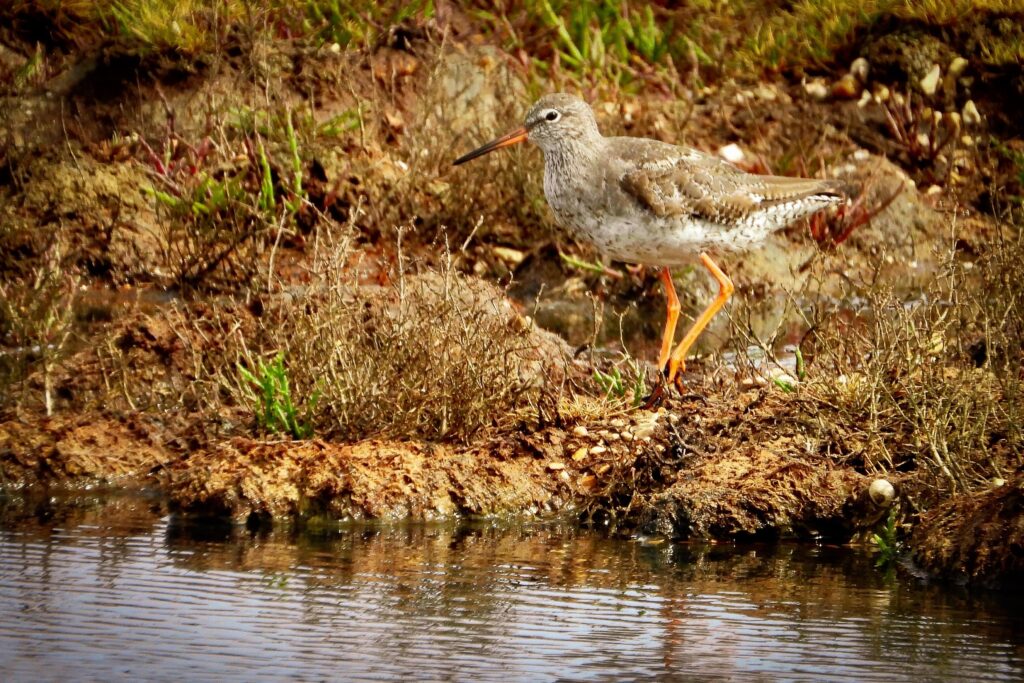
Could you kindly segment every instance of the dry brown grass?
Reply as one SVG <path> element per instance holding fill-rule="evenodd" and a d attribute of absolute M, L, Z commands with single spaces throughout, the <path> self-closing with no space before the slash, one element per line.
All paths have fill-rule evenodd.
<path fill-rule="evenodd" d="M 60 242 L 56 242 L 45 252 L 43 262 L 23 281 L 0 281 L 0 409 L 7 408 L 12 403 L 25 401 L 26 395 L 23 380 L 37 370 L 41 378 L 43 410 L 50 416 L 54 410 L 53 377 L 54 367 L 66 353 L 67 344 L 72 334 L 74 322 L 73 301 L 80 278 L 64 269 Z"/>
<path fill-rule="evenodd" d="M 499 289 L 457 273 L 446 258 L 440 270 L 411 275 L 401 257 L 393 277 L 384 285 L 358 281 L 360 265 L 352 260 L 350 227 L 331 231 L 326 225 L 317 235 L 308 288 L 275 288 L 261 300 L 257 326 L 239 326 L 225 339 L 224 361 L 212 365 L 201 361 L 197 374 L 206 376 L 205 404 L 250 405 L 256 396 L 236 370 L 236 362 L 254 370 L 260 357 L 268 360 L 283 351 L 294 403 L 312 406 L 311 420 L 318 436 L 350 441 L 372 436 L 466 441 L 486 428 L 514 426 L 534 409 L 547 385 L 557 385 L 560 346 L 540 333 L 513 309 Z M 198 358 L 207 344 L 195 325 L 185 339 Z"/>
<path fill-rule="evenodd" d="M 990 478 L 1005 476 L 1019 465 L 1024 443 L 1020 426 L 1024 413 L 1024 380 L 1021 376 L 1021 288 L 1014 275 L 1024 254 L 1024 244 L 1018 236 L 1012 242 L 995 245 L 971 267 L 950 258 L 917 298 L 909 302 L 896 295 L 890 287 L 873 284 L 864 290 L 865 304 L 855 315 L 841 314 L 822 321 L 814 341 L 815 352 L 804 387 L 796 395 L 806 419 L 833 456 L 868 473 L 918 472 L 935 491 L 961 492 L 985 486 Z"/>

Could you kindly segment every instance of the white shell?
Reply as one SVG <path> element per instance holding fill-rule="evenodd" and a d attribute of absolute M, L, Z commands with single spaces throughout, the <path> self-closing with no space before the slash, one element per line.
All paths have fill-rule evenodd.
<path fill-rule="evenodd" d="M 892 484 L 884 479 L 875 479 L 870 485 L 868 490 L 870 498 L 874 504 L 880 507 L 888 507 L 892 503 L 896 496 L 896 492 Z"/>

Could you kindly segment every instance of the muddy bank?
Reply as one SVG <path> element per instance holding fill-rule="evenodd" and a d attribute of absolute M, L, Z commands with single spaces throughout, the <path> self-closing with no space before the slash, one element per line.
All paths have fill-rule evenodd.
<path fill-rule="evenodd" d="M 989 490 L 958 496 L 928 512 L 916 527 L 910 541 L 912 559 L 917 566 L 929 574 L 959 583 L 979 584 L 991 587 L 1018 588 L 1024 576 L 1024 474 L 1018 473 L 1005 480 L 996 481 Z"/>
<path fill-rule="evenodd" d="M 178 461 L 171 469 L 167 486 L 172 508 L 185 513 L 229 517 L 238 520 L 291 520 L 302 522 L 317 518 L 335 521 L 370 519 L 394 520 L 409 519 L 427 520 L 462 515 L 537 515 L 571 506 L 574 498 L 566 480 L 545 461 L 517 451 L 513 446 L 482 451 L 459 451 L 448 445 L 370 441 L 351 445 L 333 444 L 316 440 L 302 443 L 259 443 L 241 437 Z"/>
<path fill-rule="evenodd" d="M 798 454 L 795 440 L 781 439 L 769 445 L 735 446 L 735 435 L 707 436 L 696 425 L 739 415 L 758 393 L 750 392 L 733 405 L 689 406 L 685 417 L 666 411 L 577 418 L 572 428 L 548 427 L 469 446 L 376 440 L 345 444 L 311 441 L 262 441 L 238 436 L 227 441 L 171 440 L 169 435 L 186 431 L 144 416 L 67 421 L 47 419 L 34 424 L 0 424 L 0 461 L 7 484 L 63 487 L 104 482 L 130 487 L 147 486 L 165 492 L 173 510 L 186 515 L 279 524 L 368 519 L 428 519 L 482 515 L 543 516 L 565 514 L 624 533 L 635 529 L 672 538 L 738 539 L 791 537 L 847 539 L 873 526 L 885 509 L 867 501 L 869 478 L 819 457 Z"/>
<path fill-rule="evenodd" d="M 168 427 L 161 420 L 141 414 L 114 417 L 95 413 L 74 416 L 64 415 L 50 419 L 12 420 L 0 423 L 0 488 L 22 489 L 34 487 L 105 483 L 130 485 L 143 483 L 176 455 L 164 442 Z"/>

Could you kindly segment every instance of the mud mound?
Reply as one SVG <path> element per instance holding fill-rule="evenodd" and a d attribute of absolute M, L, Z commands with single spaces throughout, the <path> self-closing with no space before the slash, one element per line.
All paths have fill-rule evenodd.
<path fill-rule="evenodd" d="M 458 514 L 494 514 L 555 509 L 563 506 L 567 490 L 562 480 L 546 469 L 544 461 L 528 455 L 517 456 L 504 449 L 456 450 L 442 445 L 402 442 L 368 441 L 352 445 L 331 444 L 320 441 L 264 443 L 238 438 L 195 454 L 172 468 L 169 492 L 172 505 L 185 512 L 227 516 L 243 520 L 251 516 L 284 518 L 325 515 L 333 519 L 427 519 Z"/>
<path fill-rule="evenodd" d="M 25 421 L 16 420 L 0 423 L 0 482 L 39 482 L 81 480 L 108 481 L 147 476 L 154 469 L 170 461 L 174 456 L 163 444 L 161 427 L 156 421 L 140 416 L 120 418 L 90 415 Z"/>
<path fill-rule="evenodd" d="M 708 459 L 689 470 L 674 485 L 652 497 L 640 517 L 640 525 L 645 531 L 680 537 L 748 537 L 762 534 L 779 535 L 819 533 L 828 536 L 848 535 L 857 526 L 864 527 L 864 514 L 852 514 L 869 482 L 867 478 L 847 468 L 834 468 L 820 458 L 798 459 L 787 453 L 788 448 L 780 443 L 776 451 L 770 443 L 739 450 L 727 456 Z"/>
<path fill-rule="evenodd" d="M 8 258 L 0 257 L 0 272 L 25 275 L 34 264 L 33 257 L 38 257 L 55 238 L 65 241 L 62 248 L 69 260 L 92 275 L 107 275 L 118 281 L 139 277 L 159 270 L 160 236 L 152 203 L 143 196 L 142 187 L 147 183 L 136 166 L 128 163 L 101 163 L 86 154 L 71 159 L 42 153 L 19 170 L 19 179 L 24 190 L 7 200 L 0 215 L 8 224 L 3 236 Z"/>
<path fill-rule="evenodd" d="M 980 493 L 958 496 L 931 510 L 916 527 L 910 541 L 913 559 L 917 565 L 932 575 L 962 583 L 972 583 L 989 586 L 1017 585 L 1024 576 L 1024 472 L 1021 472 L 1002 485 Z"/>

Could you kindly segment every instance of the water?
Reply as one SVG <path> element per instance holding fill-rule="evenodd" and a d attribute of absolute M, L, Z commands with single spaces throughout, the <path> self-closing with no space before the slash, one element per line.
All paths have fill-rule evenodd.
<path fill-rule="evenodd" d="M 123 497 L 73 506 L 8 502 L 0 526 L 0 677 L 4 680 L 464 680 L 469 681 L 636 680 L 653 678 L 859 680 L 1021 679 L 1024 674 L 1024 604 L 1018 596 L 974 594 L 882 574 L 863 550 L 801 546 L 695 546 L 615 540 L 555 524 L 513 527 L 486 524 L 355 527 L 316 534 L 258 533 L 216 526 L 181 528 L 154 499 Z"/>

